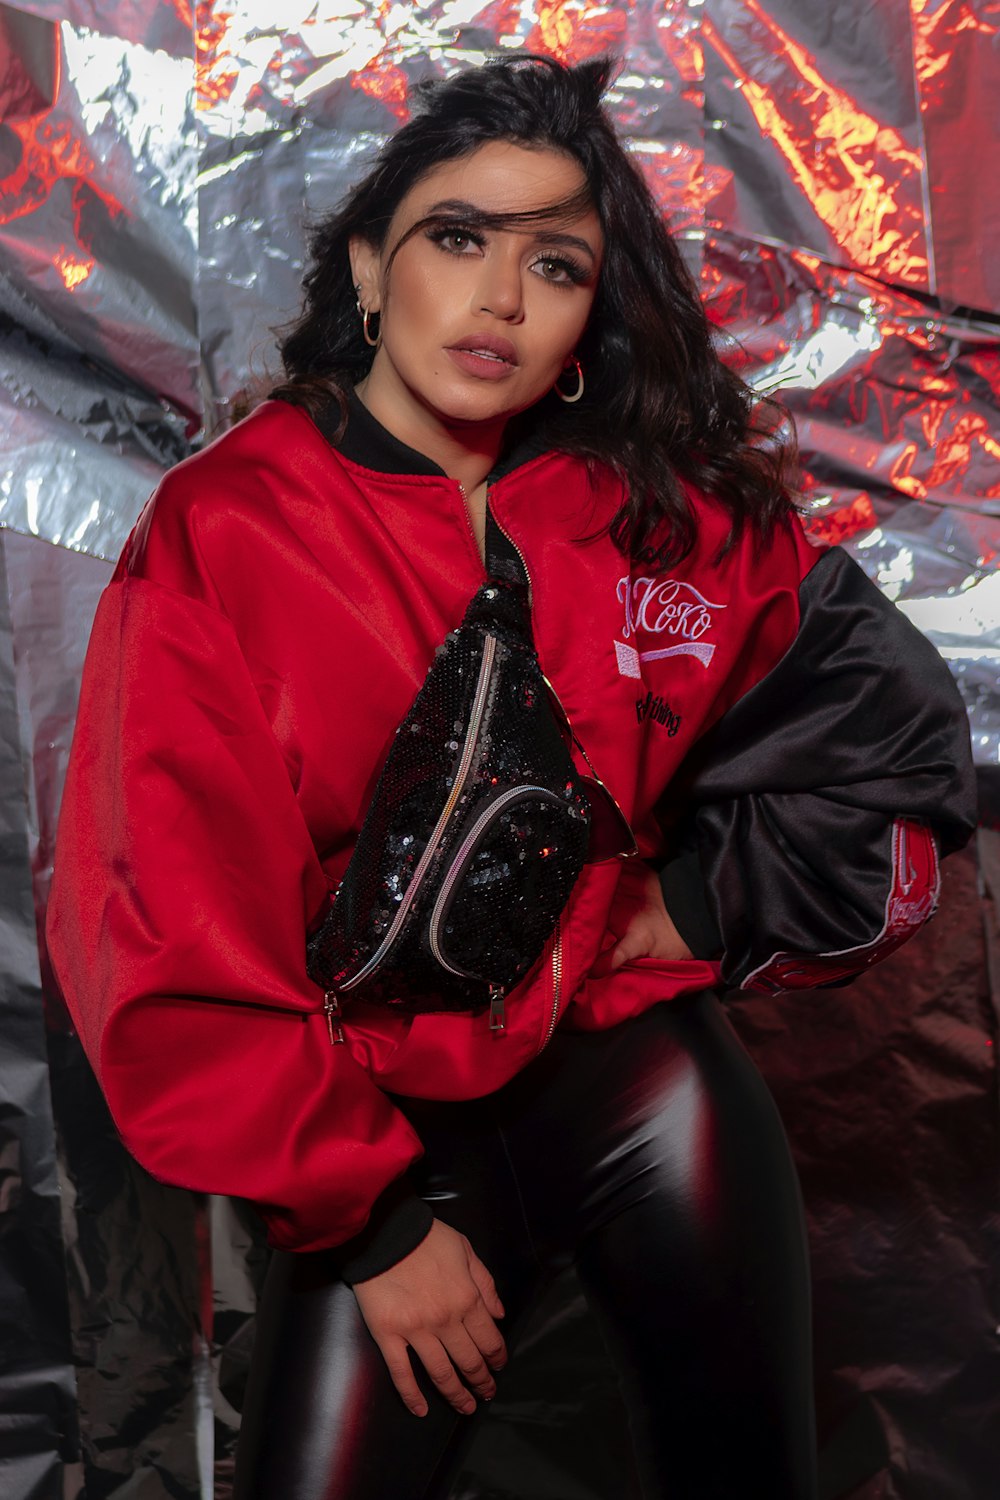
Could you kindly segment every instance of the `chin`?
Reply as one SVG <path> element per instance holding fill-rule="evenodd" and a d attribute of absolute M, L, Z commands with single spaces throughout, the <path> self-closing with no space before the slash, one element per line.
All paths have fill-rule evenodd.
<path fill-rule="evenodd" d="M 486 392 L 471 391 L 467 392 L 458 391 L 445 393 L 437 392 L 421 395 L 424 401 L 443 421 L 459 423 L 494 423 L 507 420 L 523 408 L 520 404 L 511 404 L 499 401 Z"/>

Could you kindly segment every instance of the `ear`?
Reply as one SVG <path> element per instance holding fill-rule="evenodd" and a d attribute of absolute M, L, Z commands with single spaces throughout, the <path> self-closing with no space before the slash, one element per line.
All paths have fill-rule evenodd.
<path fill-rule="evenodd" d="M 380 311 L 381 297 L 381 269 L 379 252 L 370 242 L 359 236 L 352 236 L 349 241 L 349 255 L 351 266 L 353 284 L 360 287 L 359 299 L 362 307 L 374 313 Z"/>

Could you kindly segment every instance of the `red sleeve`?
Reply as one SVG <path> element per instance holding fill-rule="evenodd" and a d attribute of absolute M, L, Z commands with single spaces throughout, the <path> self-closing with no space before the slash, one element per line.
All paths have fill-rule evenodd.
<path fill-rule="evenodd" d="M 209 604 L 121 569 L 101 600 L 90 644 L 60 821 L 47 933 L 54 968 L 125 1145 L 153 1175 L 180 1186 L 250 1198 L 265 1216 L 272 1245 L 300 1251 L 340 1244 L 361 1230 L 377 1197 L 422 1153 L 418 1137 L 346 1045 L 331 1046 L 321 1012 L 322 994 L 305 975 L 306 920 L 319 906 L 326 884 L 281 755 L 228 619 Z"/>

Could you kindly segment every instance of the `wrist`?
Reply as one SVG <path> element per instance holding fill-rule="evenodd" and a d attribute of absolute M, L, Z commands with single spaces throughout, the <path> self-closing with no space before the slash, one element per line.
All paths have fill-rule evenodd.
<path fill-rule="evenodd" d="M 376 1202 L 364 1230 L 337 1249 L 341 1277 L 350 1287 L 366 1281 L 390 1269 L 414 1250 L 426 1237 L 434 1222 L 433 1212 L 428 1204 L 415 1193 L 404 1178 L 390 1185 Z"/>

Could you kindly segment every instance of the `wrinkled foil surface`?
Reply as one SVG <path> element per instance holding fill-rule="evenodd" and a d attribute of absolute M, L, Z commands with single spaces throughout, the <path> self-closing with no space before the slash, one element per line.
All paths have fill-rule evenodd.
<path fill-rule="evenodd" d="M 625 60 L 608 105 L 682 244 L 727 358 L 795 415 L 809 528 L 842 544 L 948 660 L 968 709 L 976 759 L 987 779 L 1000 771 L 1000 126 L 1000 0 L 571 0 L 289 1 L 279 9 L 256 0 L 21 0 L 0 6 L 0 658 L 2 882 L 0 964 L 6 1024 L 0 1083 L 0 1253 L 5 1256 L 0 1304 L 14 1356 L 0 1382 L 4 1410 L 19 1412 L 16 1445 L 0 1455 L 0 1491 L 7 1497 L 226 1495 L 263 1253 L 252 1213 L 154 1184 L 124 1155 L 36 949 L 84 646 L 98 595 L 142 504 L 164 471 L 203 442 L 276 373 L 273 330 L 295 314 L 307 224 L 335 201 L 406 115 L 413 84 L 521 47 L 575 60 L 612 49 Z M 984 1183 L 995 1175 L 994 1019 L 986 951 L 997 975 L 995 907 L 983 926 L 971 853 L 947 870 L 944 919 L 868 980 L 815 1006 L 757 999 L 732 1011 L 781 1102 L 803 1174 L 816 1264 L 818 1401 L 828 1497 L 982 1500 L 993 1485 L 983 1390 L 997 1374 Z M 561 1286 L 533 1326 L 520 1367 L 475 1445 L 455 1498 L 626 1494 L 627 1445 L 613 1381 L 573 1286 Z M 979 872 L 988 892 L 1000 888 L 1000 861 L 987 841 Z M 579 1375 L 576 1404 L 564 1400 L 567 1356 Z"/>

